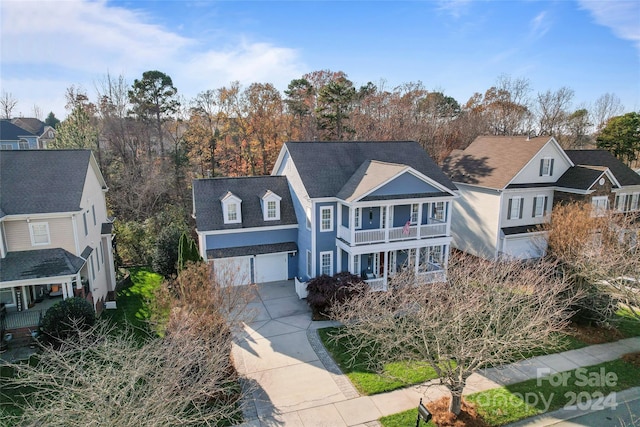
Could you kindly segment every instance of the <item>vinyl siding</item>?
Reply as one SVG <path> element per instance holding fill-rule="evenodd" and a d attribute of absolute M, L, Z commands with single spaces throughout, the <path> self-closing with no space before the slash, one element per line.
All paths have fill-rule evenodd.
<path fill-rule="evenodd" d="M 397 177 L 393 180 L 372 192 L 368 196 L 381 196 L 392 195 L 409 194 L 424 193 L 439 192 L 441 191 L 410 173 L 405 173 Z"/>
<path fill-rule="evenodd" d="M 206 235 L 206 250 L 256 245 L 265 244 L 283 243 L 288 242 L 295 242 L 297 235 L 297 228 L 289 228 L 291 229 L 246 232 L 242 233 L 235 233 L 212 235 Z"/>
<path fill-rule="evenodd" d="M 541 224 L 547 222 L 548 218 L 547 216 L 539 217 L 534 217 L 533 212 L 534 198 L 539 195 L 547 196 L 547 214 L 550 214 L 553 204 L 554 191 L 549 189 L 529 189 L 516 192 L 504 192 L 501 203 L 501 208 L 503 213 L 500 227 L 509 227 L 536 224 Z M 523 197 L 523 202 L 522 219 L 514 218 L 508 219 L 509 199 L 518 196 Z"/>
<path fill-rule="evenodd" d="M 555 183 L 568 169 L 570 165 L 558 146 L 549 141 L 537 154 L 514 178 L 510 184 L 549 183 Z M 553 176 L 540 176 L 540 161 L 544 158 L 551 158 L 554 160 L 553 165 Z"/>
<path fill-rule="evenodd" d="M 73 229 L 71 217 L 61 217 L 59 218 L 40 218 L 32 220 L 34 222 L 44 222 L 48 223 L 50 241 L 50 245 L 42 245 L 32 246 L 29 228 L 29 225 L 26 220 L 4 221 L 4 229 L 6 233 L 7 251 L 20 251 L 55 248 L 63 248 L 71 253 L 75 254 L 75 244 L 73 234 Z"/>

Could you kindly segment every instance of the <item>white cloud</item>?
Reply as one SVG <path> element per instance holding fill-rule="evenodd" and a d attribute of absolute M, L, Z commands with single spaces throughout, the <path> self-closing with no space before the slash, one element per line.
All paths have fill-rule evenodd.
<path fill-rule="evenodd" d="M 21 102 L 38 103 L 43 110 L 53 109 L 59 117 L 65 113 L 58 109 L 66 87 L 80 84 L 92 98 L 95 80 L 100 80 L 109 71 L 113 74 L 123 74 L 130 83 L 147 70 L 156 69 L 169 74 L 182 95 L 192 97 L 201 91 L 222 86 L 233 80 L 238 80 L 242 83 L 259 82 L 271 82 L 280 87 L 303 74 L 304 67 L 296 61 L 299 54 L 295 50 L 257 41 L 244 40 L 241 35 L 228 34 L 224 49 L 210 48 L 210 41 L 185 37 L 174 31 L 153 23 L 149 16 L 140 11 L 111 6 L 104 0 L 69 0 L 61 1 L 1 0 L 0 5 L 0 60 L 2 64 L 0 79 L 1 86 Z"/>
<path fill-rule="evenodd" d="M 448 13 L 456 19 L 467 13 L 472 0 L 438 0 L 438 10 Z"/>
<path fill-rule="evenodd" d="M 640 53 L 640 2 L 633 0 L 600 1 L 588 0 L 579 0 L 580 7 L 590 12 L 597 23 L 603 26 L 610 28 L 615 35 L 619 38 L 632 41 Z"/>
<path fill-rule="evenodd" d="M 537 39 L 543 37 L 549 30 L 551 26 L 550 20 L 547 15 L 547 11 L 543 11 L 534 17 L 530 22 L 530 38 Z"/>

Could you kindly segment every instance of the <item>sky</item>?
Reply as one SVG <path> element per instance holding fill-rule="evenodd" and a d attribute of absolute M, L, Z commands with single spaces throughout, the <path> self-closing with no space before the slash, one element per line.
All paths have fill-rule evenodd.
<path fill-rule="evenodd" d="M 575 91 L 572 108 L 589 107 L 601 94 L 612 93 L 619 97 L 626 111 L 640 111 L 640 1 L 559 0 L 555 1 L 487 1 L 465 0 L 441 1 L 226 1 L 154 0 L 138 1 L 38 0 L 0 0 L 0 89 L 19 101 L 13 115 L 32 116 L 36 105 L 44 117 L 52 110 L 59 119 L 66 116 L 64 92 L 72 85 L 84 89 L 92 100 L 106 75 L 123 76 L 130 86 L 146 70 L 158 70 L 170 75 L 180 95 L 188 101 L 204 90 L 220 88 L 238 80 L 244 87 L 255 82 L 273 84 L 282 92 L 292 80 L 316 70 L 344 71 L 357 88 L 370 82 L 390 90 L 404 83 L 421 81 L 427 90 L 438 90 L 464 104 L 475 92 L 484 93 L 502 75 L 529 80 L 533 95 L 567 86 Z"/>

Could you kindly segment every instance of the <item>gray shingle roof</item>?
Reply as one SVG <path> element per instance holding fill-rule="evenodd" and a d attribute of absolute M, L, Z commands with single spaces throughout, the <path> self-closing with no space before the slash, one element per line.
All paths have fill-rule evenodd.
<path fill-rule="evenodd" d="M 11 120 L 13 124 L 31 133 L 39 136 L 43 134 L 46 124 L 40 120 L 36 118 L 26 118 L 22 117 L 20 118 L 15 118 Z"/>
<path fill-rule="evenodd" d="M 376 161 L 409 166 L 447 188 L 451 190 L 457 190 L 454 184 L 442 171 L 417 142 L 411 141 L 377 142 L 372 141 L 364 142 L 348 142 L 286 142 L 286 147 L 293 160 L 310 197 L 314 198 L 327 197 L 336 197 L 360 167 L 367 161 Z"/>
<path fill-rule="evenodd" d="M 207 259 L 214 259 L 253 255 L 258 255 L 276 253 L 297 251 L 298 249 L 296 242 L 286 242 L 284 243 L 266 244 L 237 247 L 214 249 L 207 250 Z"/>
<path fill-rule="evenodd" d="M 63 276 L 77 274 L 86 261 L 76 256 L 61 248 L 50 249 L 8 252 L 6 257 L 0 260 L 0 282 Z"/>
<path fill-rule="evenodd" d="M 636 173 L 606 150 L 565 150 L 565 151 L 574 164 L 577 165 L 606 166 L 611 171 L 621 185 L 625 186 L 632 185 L 640 185 L 640 175 Z"/>
<path fill-rule="evenodd" d="M 501 230 L 505 236 L 512 235 L 532 233 L 537 232 L 541 232 L 540 224 L 532 224 L 534 225 L 529 225 L 509 227 L 503 227 Z"/>
<path fill-rule="evenodd" d="M 24 150 L 0 151 L 0 210 L 6 215 L 63 212 L 74 212 L 80 209 L 81 198 L 91 155 L 91 150 Z"/>
<path fill-rule="evenodd" d="M 0 122 L 0 140 L 7 141 L 18 141 L 21 137 L 30 136 L 37 136 L 32 133 L 12 123 L 9 120 L 3 119 Z"/>
<path fill-rule="evenodd" d="M 193 191 L 196 222 L 196 226 L 199 232 L 217 230 L 286 225 L 297 225 L 297 221 L 286 176 L 259 176 L 257 177 L 247 177 L 198 179 L 193 181 Z M 224 224 L 221 199 L 227 192 L 231 192 L 242 200 L 241 207 L 242 224 Z M 280 220 L 270 221 L 264 221 L 260 195 L 265 193 L 268 189 L 282 198 L 280 202 Z"/>
<path fill-rule="evenodd" d="M 588 190 L 601 176 L 605 174 L 605 170 L 590 167 L 580 166 L 575 166 L 568 169 L 558 180 L 556 184 L 557 186 L 570 189 Z"/>

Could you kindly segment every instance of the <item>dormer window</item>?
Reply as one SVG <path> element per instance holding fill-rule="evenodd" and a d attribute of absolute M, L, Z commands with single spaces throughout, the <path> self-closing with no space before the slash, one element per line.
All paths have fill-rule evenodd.
<path fill-rule="evenodd" d="M 222 210 L 225 224 L 234 224 L 242 222 L 241 211 L 241 204 L 242 200 L 229 191 L 221 199 L 222 206 Z"/>
<path fill-rule="evenodd" d="M 273 221 L 280 220 L 280 205 L 281 197 L 274 193 L 269 190 L 262 195 L 261 200 L 263 212 L 263 217 L 264 221 Z"/>
<path fill-rule="evenodd" d="M 540 176 L 552 176 L 553 174 L 553 167 L 554 159 L 552 158 L 542 158 L 540 162 Z"/>

